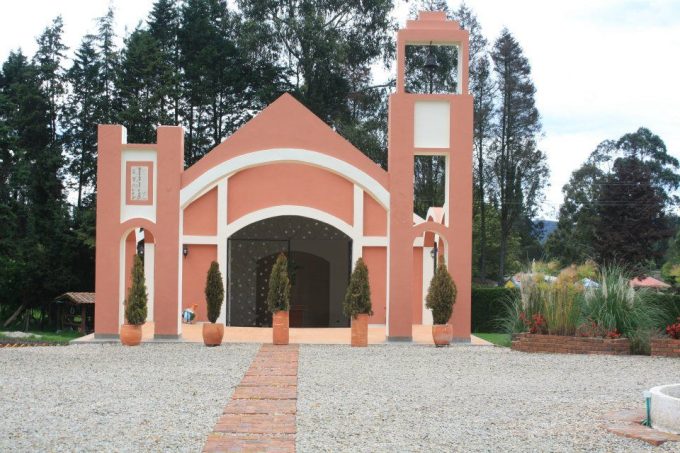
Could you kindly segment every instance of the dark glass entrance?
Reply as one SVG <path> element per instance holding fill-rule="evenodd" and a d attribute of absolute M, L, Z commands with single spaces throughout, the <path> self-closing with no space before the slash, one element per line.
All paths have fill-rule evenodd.
<path fill-rule="evenodd" d="M 288 258 L 291 283 L 290 327 L 348 327 L 349 321 L 342 313 L 342 304 L 351 269 L 351 239 L 334 227 L 316 220 L 298 216 L 280 216 L 263 220 L 245 227 L 231 236 L 228 241 L 228 273 L 227 324 L 235 326 L 271 326 L 271 314 L 265 309 L 269 275 L 278 253 L 284 253 Z"/>

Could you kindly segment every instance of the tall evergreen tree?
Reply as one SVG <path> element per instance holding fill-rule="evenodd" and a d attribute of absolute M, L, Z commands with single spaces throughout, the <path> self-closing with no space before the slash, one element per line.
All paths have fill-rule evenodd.
<path fill-rule="evenodd" d="M 639 181 L 623 182 L 617 180 L 623 178 L 629 165 L 619 168 L 623 175 L 613 176 L 612 171 L 622 158 L 626 163 L 632 159 L 640 163 L 645 173 L 650 173 L 649 183 L 662 201 L 664 212 L 669 212 L 678 203 L 675 192 L 680 184 L 679 161 L 669 154 L 662 139 L 645 128 L 640 128 L 636 131 L 626 134 L 617 140 L 606 140 L 599 144 L 582 166 L 574 172 L 568 184 L 563 187 L 564 202 L 560 209 L 557 229 L 548 239 L 545 250 L 553 256 L 560 259 L 566 264 L 582 261 L 589 258 L 606 257 L 595 249 L 597 233 L 602 237 L 607 226 L 599 221 L 602 214 L 600 210 L 605 208 L 610 196 L 619 198 L 625 196 L 620 192 L 630 191 L 629 197 L 634 197 L 635 184 L 643 184 Z M 651 240 L 656 242 L 650 259 L 659 260 L 658 250 L 665 247 L 665 236 Z M 608 253 L 619 255 L 622 260 L 633 255 L 612 248 Z M 641 263 L 628 262 L 633 266 Z M 653 237 L 655 232 L 649 232 Z"/>
<path fill-rule="evenodd" d="M 604 263 L 608 262 L 621 261 L 637 269 L 645 269 L 649 261 L 653 263 L 663 258 L 663 251 L 657 245 L 669 239 L 672 233 L 664 211 L 664 201 L 662 193 L 656 190 L 652 181 L 653 173 L 638 157 L 616 158 L 612 173 L 607 176 L 603 187 L 599 194 L 594 232 L 594 247 L 600 262 Z"/>
<path fill-rule="evenodd" d="M 513 228 L 519 226 L 524 218 L 532 218 L 536 211 L 548 174 L 545 155 L 536 147 L 537 136 L 541 133 L 541 126 L 534 98 L 535 88 L 531 78 L 531 68 L 519 44 L 508 30 L 504 29 L 494 44 L 491 54 L 498 83 L 497 124 L 495 128 L 493 152 L 493 170 L 496 198 L 500 211 L 500 236 L 499 277 L 503 278 L 505 273 L 507 246 Z"/>

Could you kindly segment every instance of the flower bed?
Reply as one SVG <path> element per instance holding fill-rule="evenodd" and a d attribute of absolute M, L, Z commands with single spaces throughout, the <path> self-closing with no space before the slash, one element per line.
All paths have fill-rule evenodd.
<path fill-rule="evenodd" d="M 511 347 L 513 350 L 525 352 L 562 353 L 587 354 L 630 355 L 630 343 L 628 339 L 622 338 L 613 339 L 607 338 L 597 338 L 570 336 L 548 335 L 525 333 L 514 335 Z"/>
<path fill-rule="evenodd" d="M 666 338 L 655 338 L 651 340 L 651 355 L 656 356 L 673 357 L 680 358 L 680 339 Z"/>

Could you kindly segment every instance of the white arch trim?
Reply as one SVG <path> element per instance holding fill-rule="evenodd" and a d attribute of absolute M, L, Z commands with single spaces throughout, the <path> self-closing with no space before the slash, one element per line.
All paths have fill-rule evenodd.
<path fill-rule="evenodd" d="M 320 221 L 332 226 L 344 233 L 354 241 L 360 240 L 361 236 L 356 236 L 356 231 L 348 224 L 342 220 L 323 211 L 308 207 L 293 205 L 280 205 L 262 209 L 245 215 L 227 225 L 226 234 L 227 238 L 241 229 L 249 225 L 272 217 L 283 216 L 301 216 Z"/>
<path fill-rule="evenodd" d="M 221 163 L 209 169 L 180 191 L 180 205 L 182 209 L 201 195 L 208 188 L 213 186 L 221 179 L 239 171 L 249 168 L 272 163 L 295 162 L 303 163 L 322 168 L 339 175 L 357 184 L 375 198 L 382 207 L 389 210 L 389 192 L 375 179 L 363 171 L 347 162 L 319 152 L 302 149 L 276 148 L 243 154 Z"/>

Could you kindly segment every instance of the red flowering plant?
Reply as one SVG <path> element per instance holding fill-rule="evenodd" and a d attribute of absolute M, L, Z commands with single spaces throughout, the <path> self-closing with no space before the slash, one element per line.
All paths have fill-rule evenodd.
<path fill-rule="evenodd" d="M 671 338 L 674 339 L 680 339 L 680 317 L 677 318 L 678 323 L 668 325 L 665 330 L 667 335 Z"/>
<path fill-rule="evenodd" d="M 616 339 L 621 337 L 621 333 L 615 328 L 611 330 L 608 330 L 601 326 L 594 320 L 590 320 L 579 325 L 576 331 L 576 335 L 582 337 L 599 338 Z"/>
<path fill-rule="evenodd" d="M 540 313 L 536 313 L 529 317 L 523 312 L 521 312 L 519 317 L 522 322 L 531 334 L 542 334 L 546 333 L 546 325 L 544 317 Z"/>

